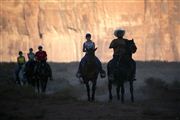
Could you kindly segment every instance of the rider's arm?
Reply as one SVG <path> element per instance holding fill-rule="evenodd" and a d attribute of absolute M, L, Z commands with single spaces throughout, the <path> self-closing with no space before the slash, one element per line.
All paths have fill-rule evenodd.
<path fill-rule="evenodd" d="M 83 45 L 83 52 L 86 52 L 85 43 Z"/>
<path fill-rule="evenodd" d="M 45 60 L 47 60 L 47 54 L 44 50 L 45 54 Z"/>
<path fill-rule="evenodd" d="M 110 48 L 115 48 L 115 44 L 114 39 L 110 44 L 109 48 L 112 49 Z"/>
<path fill-rule="evenodd" d="M 137 51 L 137 47 L 133 39 L 133 43 L 134 43 L 132 48 L 132 52 L 133 54 Z"/>
<path fill-rule="evenodd" d="M 17 62 L 19 65 L 19 57 L 17 57 Z"/>
<path fill-rule="evenodd" d="M 24 61 L 25 63 L 26 61 L 26 60 L 24 56 L 23 55 Z"/>
<path fill-rule="evenodd" d="M 35 60 L 38 61 L 38 57 L 37 54 L 39 53 L 36 52 L 35 56 Z"/>
<path fill-rule="evenodd" d="M 95 49 L 95 43 L 93 41 L 93 49 Z"/>

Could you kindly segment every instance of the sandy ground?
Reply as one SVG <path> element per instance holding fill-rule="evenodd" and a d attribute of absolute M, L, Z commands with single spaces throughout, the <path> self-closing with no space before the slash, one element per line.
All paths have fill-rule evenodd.
<path fill-rule="evenodd" d="M 116 96 L 114 93 L 114 100 L 111 102 L 108 101 L 107 79 L 98 79 L 97 89 L 96 100 L 95 102 L 86 102 L 86 91 L 84 85 L 80 84 L 78 79 L 75 78 L 75 74 L 77 69 L 78 63 L 50 63 L 53 70 L 54 81 L 49 82 L 46 94 L 42 94 L 38 95 L 31 87 L 26 86 L 22 87 L 18 86 L 13 83 L 13 72 L 16 64 L 10 63 L 6 63 L 0 64 L 0 120 L 180 120 L 180 75 L 179 77 L 180 69 L 180 63 L 154 62 L 137 62 L 137 80 L 134 84 L 135 90 L 135 103 L 131 103 L 128 88 L 130 87 L 126 83 L 126 90 L 125 103 L 121 105 L 121 102 L 116 100 Z M 106 68 L 106 64 L 104 64 L 104 68 Z"/>

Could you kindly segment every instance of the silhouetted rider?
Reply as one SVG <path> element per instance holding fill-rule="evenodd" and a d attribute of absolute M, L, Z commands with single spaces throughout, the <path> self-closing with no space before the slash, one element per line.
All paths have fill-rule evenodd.
<path fill-rule="evenodd" d="M 88 59 L 88 51 L 96 49 L 95 48 L 95 44 L 91 39 L 91 34 L 89 33 L 87 33 L 85 37 L 86 39 L 86 40 L 83 45 L 83 52 L 87 53 L 85 55 L 81 60 L 79 66 L 78 71 L 76 75 L 77 77 L 81 77 L 82 71 L 81 71 L 83 66 L 86 62 Z M 104 74 L 104 70 L 102 69 L 102 65 L 99 59 L 95 56 L 95 60 L 100 71 L 100 74 Z"/>
<path fill-rule="evenodd" d="M 33 52 L 33 48 L 30 48 L 29 51 L 28 55 L 27 53 L 28 59 L 30 61 L 34 61 L 35 59 L 35 54 Z"/>
<path fill-rule="evenodd" d="M 112 41 L 109 47 L 110 49 L 112 48 L 114 52 L 113 55 L 113 59 L 111 61 L 112 66 L 116 67 L 117 63 L 118 62 L 119 62 L 118 64 L 126 64 L 128 68 L 127 69 L 131 68 L 129 69 L 131 70 L 134 77 L 134 81 L 135 80 L 136 68 L 136 62 L 133 60 L 132 55 L 132 54 L 136 52 L 137 48 L 135 44 L 133 39 L 131 40 L 130 40 L 123 38 L 124 34 L 125 34 L 125 30 L 119 29 L 115 31 L 114 34 L 117 38 Z"/>
<path fill-rule="evenodd" d="M 36 52 L 35 57 L 36 60 L 38 65 L 37 64 L 36 71 L 38 69 L 42 69 L 39 67 L 41 63 L 45 63 L 47 68 L 49 71 L 49 75 L 51 80 L 52 78 L 52 73 L 51 69 L 49 65 L 46 61 L 47 61 L 47 55 L 46 51 L 44 51 L 42 46 L 39 46 L 38 49 L 40 51 Z"/>
<path fill-rule="evenodd" d="M 32 48 L 30 48 L 29 51 L 28 55 L 27 53 L 28 61 L 26 65 L 27 69 L 28 68 L 35 65 L 35 55 Z"/>
<path fill-rule="evenodd" d="M 40 51 L 36 52 L 35 57 L 37 61 L 42 62 L 46 62 L 47 58 L 47 54 L 46 51 L 43 51 L 43 47 L 41 46 L 39 46 L 38 49 Z"/>
<path fill-rule="evenodd" d="M 23 57 L 23 52 L 21 51 L 19 51 L 19 56 L 17 58 L 18 68 L 17 66 L 16 73 L 16 83 L 17 81 L 19 85 L 20 84 L 19 77 L 19 73 L 22 67 L 26 62 L 24 55 Z"/>

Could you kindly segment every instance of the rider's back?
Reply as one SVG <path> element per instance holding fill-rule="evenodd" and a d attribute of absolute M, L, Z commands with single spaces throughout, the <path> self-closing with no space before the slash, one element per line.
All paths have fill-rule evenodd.
<path fill-rule="evenodd" d="M 47 57 L 47 55 L 45 51 L 40 51 L 36 52 L 35 56 L 37 61 L 46 61 Z"/>
<path fill-rule="evenodd" d="M 127 43 L 127 39 L 119 38 L 118 39 L 114 39 L 111 43 L 109 48 L 113 48 L 114 52 L 113 56 L 114 55 L 120 55 L 125 53 L 126 52 L 126 48 L 127 44 L 125 43 Z"/>
<path fill-rule="evenodd" d="M 29 61 L 34 61 L 35 59 L 35 54 L 33 53 L 29 53 L 27 54 Z"/>
<path fill-rule="evenodd" d="M 25 62 L 25 57 L 23 56 L 19 56 L 17 59 L 17 61 L 19 65 L 23 65 Z"/>
<path fill-rule="evenodd" d="M 89 41 L 84 42 L 83 47 L 83 51 L 87 53 L 90 49 L 91 50 L 95 49 L 95 43 L 93 41 L 89 40 Z"/>

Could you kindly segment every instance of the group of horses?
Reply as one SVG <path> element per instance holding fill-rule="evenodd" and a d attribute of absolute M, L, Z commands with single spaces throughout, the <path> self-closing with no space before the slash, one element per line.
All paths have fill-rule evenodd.
<path fill-rule="evenodd" d="M 108 62 L 107 66 L 108 84 L 109 96 L 109 100 L 111 101 L 113 97 L 112 94 L 112 86 L 114 85 L 116 86 L 117 98 L 119 101 L 121 97 L 121 100 L 122 104 L 124 101 L 124 93 L 125 89 L 124 88 L 124 84 L 125 82 L 129 82 L 130 85 L 131 101 L 134 102 L 133 87 L 134 76 L 132 70 L 130 70 L 126 64 L 124 62 L 120 61 L 116 61 L 117 64 L 114 67 L 112 64 L 112 60 Z M 101 71 L 99 69 L 95 60 L 95 53 L 96 49 L 89 51 L 88 55 L 88 59 L 84 65 L 83 65 L 84 67 L 82 69 L 82 82 L 86 85 L 87 91 L 88 102 L 89 101 L 94 101 L 95 99 L 95 94 L 96 86 L 98 75 L 99 75 Z M 89 82 L 92 82 L 92 93 L 90 96 L 90 87 Z M 102 78 L 106 77 L 106 73 L 101 74 L 101 78 Z M 120 89 L 121 91 L 121 96 L 120 95 Z"/>
<path fill-rule="evenodd" d="M 134 102 L 133 87 L 133 82 L 134 80 L 132 72 L 127 66 L 126 64 L 121 61 L 116 61 L 117 64 L 114 66 L 112 66 L 112 59 L 107 65 L 108 84 L 109 96 L 109 100 L 111 101 L 113 97 L 112 94 L 112 88 L 113 84 L 116 86 L 117 98 L 119 101 L 121 97 L 121 100 L 122 104 L 124 101 L 124 84 L 125 82 L 129 82 L 130 85 L 131 101 Z M 26 65 L 25 63 L 19 73 L 19 83 L 22 83 L 22 85 L 26 83 L 33 86 L 35 88 L 37 88 L 38 92 L 45 92 L 48 79 L 49 79 L 49 72 L 47 68 L 47 63 L 46 62 L 42 63 L 34 62 L 27 62 Z M 82 70 L 81 77 L 83 81 L 82 82 L 86 85 L 88 101 L 94 101 L 95 99 L 95 95 L 97 79 L 101 71 L 99 69 L 97 63 L 95 59 L 95 53 L 96 49 L 94 49 L 90 51 L 89 50 L 88 59 L 84 65 L 83 64 Z M 90 87 L 89 82 L 92 82 L 92 93 L 90 96 Z M 101 73 L 101 77 L 103 78 L 106 77 L 106 73 Z M 121 96 L 120 95 L 120 90 L 121 92 Z"/>
<path fill-rule="evenodd" d="M 16 83 L 17 83 L 22 86 L 26 85 L 30 85 L 31 86 L 36 90 L 37 90 L 38 93 L 42 92 L 43 94 L 46 90 L 46 88 L 48 80 L 50 77 L 50 73 L 51 71 L 49 70 L 46 62 L 28 61 L 30 62 L 28 62 L 21 66 L 20 71 L 19 71 L 16 79 Z"/>

